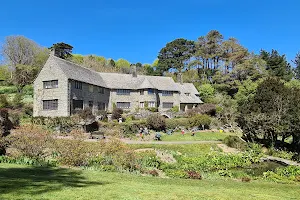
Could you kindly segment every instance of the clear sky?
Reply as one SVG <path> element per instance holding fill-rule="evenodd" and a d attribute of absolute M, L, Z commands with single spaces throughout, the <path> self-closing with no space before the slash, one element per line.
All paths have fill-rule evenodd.
<path fill-rule="evenodd" d="M 178 38 L 184 38 L 194 40 L 213 29 L 221 32 L 225 38 L 235 37 L 246 47 L 251 51 L 258 52 L 262 48 L 267 50 L 276 49 L 282 54 L 286 54 L 289 61 L 294 58 L 296 54 L 300 49 L 300 0 L 180 0 L 59 0 L 2 0 L 0 4 L 0 41 L 4 40 L 5 36 L 12 35 L 23 35 L 35 41 L 41 45 L 48 47 L 57 42 L 65 42 L 71 44 L 74 48 L 74 53 L 85 54 L 94 54 L 115 59 L 124 58 L 132 62 L 152 63 L 156 58 L 159 51 L 166 43 Z"/>

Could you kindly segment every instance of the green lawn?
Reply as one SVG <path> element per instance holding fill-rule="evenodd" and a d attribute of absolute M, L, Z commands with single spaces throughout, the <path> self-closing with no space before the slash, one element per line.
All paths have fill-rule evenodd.
<path fill-rule="evenodd" d="M 280 184 L 271 182 L 255 181 L 249 183 L 245 183 L 238 181 L 221 179 L 217 180 L 195 180 L 173 179 L 166 179 L 151 177 L 144 177 L 135 175 L 94 171 L 74 170 L 62 168 L 51 168 L 33 167 L 10 164 L 0 164 L 0 199 L 29 199 L 65 200 L 72 199 L 125 199 L 129 200 L 146 199 L 209 199 L 241 199 L 245 200 L 250 199 L 299 199 L 300 184 Z"/>
<path fill-rule="evenodd" d="M 230 135 L 234 135 L 236 133 L 229 133 L 211 132 L 204 132 L 200 131 L 202 132 L 196 132 L 194 136 L 191 136 L 191 132 L 186 132 L 183 136 L 180 132 L 176 132 L 171 135 L 163 134 L 162 137 L 162 141 L 222 141 L 226 136 Z"/>
<path fill-rule="evenodd" d="M 173 151 L 178 152 L 191 156 L 196 156 L 209 153 L 210 151 L 215 150 L 219 150 L 219 149 L 216 144 L 172 144 L 130 144 L 129 146 L 134 149 L 138 149 L 151 148 L 161 150 Z"/>

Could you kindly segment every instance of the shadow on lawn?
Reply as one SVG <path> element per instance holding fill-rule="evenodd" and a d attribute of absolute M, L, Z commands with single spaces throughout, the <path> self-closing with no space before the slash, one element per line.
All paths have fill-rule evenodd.
<path fill-rule="evenodd" d="M 96 185 L 102 185 L 109 184 L 109 182 L 92 182 L 87 180 L 82 174 L 82 170 L 73 170 L 61 168 L 35 167 L 25 167 L 23 168 L 0 168 L 0 197 L 2 193 L 3 194 L 14 193 L 20 195 L 24 193 L 32 195 L 38 195 L 44 193 L 63 189 L 67 187 L 71 187 L 75 188 L 82 187 L 86 187 Z"/>

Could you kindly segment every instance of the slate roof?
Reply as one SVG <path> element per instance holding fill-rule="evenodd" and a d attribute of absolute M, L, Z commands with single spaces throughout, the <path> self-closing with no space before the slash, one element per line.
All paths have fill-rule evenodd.
<path fill-rule="evenodd" d="M 192 83 L 187 83 L 179 84 L 181 83 L 176 83 L 177 86 L 180 90 L 180 103 L 204 103 L 200 100 L 199 96 L 199 93 L 195 87 Z M 186 93 L 189 93 L 189 96 L 186 95 Z"/>
<path fill-rule="evenodd" d="M 87 68 L 81 66 L 68 61 L 57 57 L 52 55 L 50 55 L 49 59 L 51 59 L 51 63 L 54 64 L 56 64 L 63 72 L 68 79 L 76 80 L 94 85 L 105 87 L 107 86 L 101 76 L 96 72 Z"/>
<path fill-rule="evenodd" d="M 49 59 L 50 63 L 54 64 L 60 68 L 69 80 L 70 79 L 75 80 L 107 88 L 114 89 L 146 89 L 150 88 L 159 90 L 176 91 L 180 92 L 180 103 L 204 103 L 200 100 L 198 91 L 192 83 L 185 83 L 181 84 L 179 83 L 175 83 L 171 77 L 138 75 L 137 77 L 133 77 L 132 74 L 105 73 L 100 73 L 65 60 L 52 55 L 50 55 Z M 190 93 L 190 96 L 188 96 L 184 93 Z"/>

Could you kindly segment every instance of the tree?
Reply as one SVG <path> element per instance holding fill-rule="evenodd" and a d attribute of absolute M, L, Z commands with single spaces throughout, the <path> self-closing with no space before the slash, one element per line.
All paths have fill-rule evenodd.
<path fill-rule="evenodd" d="M 266 144 L 270 145 L 274 145 L 279 135 L 285 137 L 285 135 L 289 130 L 289 120 L 287 120 L 288 113 L 290 100 L 289 90 L 285 87 L 283 82 L 278 78 L 268 78 L 259 84 L 257 88 L 256 92 L 253 97 L 243 102 L 245 103 L 239 105 L 239 109 L 241 113 L 238 121 L 242 129 L 244 134 L 244 138 L 249 141 L 254 141 L 259 139 L 257 138 L 264 138 Z"/>
<path fill-rule="evenodd" d="M 130 62 L 122 58 L 119 59 L 115 62 L 116 66 L 116 67 L 120 69 L 121 68 L 130 68 Z"/>
<path fill-rule="evenodd" d="M 115 61 L 112 59 L 108 59 L 108 64 L 107 65 L 111 67 L 115 67 L 116 65 Z"/>
<path fill-rule="evenodd" d="M 215 91 L 215 89 L 211 86 L 213 85 L 207 84 L 203 84 L 198 87 L 197 88 L 199 92 L 200 96 L 200 97 L 205 103 L 210 102 L 210 100 L 214 97 Z"/>
<path fill-rule="evenodd" d="M 290 81 L 293 76 L 291 66 L 287 61 L 285 55 L 280 55 L 276 50 L 272 50 L 271 53 L 268 52 L 264 50 L 261 50 L 260 55 L 261 58 L 266 61 L 266 69 L 269 73 L 272 76 L 276 76 L 282 79 L 288 81 L 289 79 Z"/>
<path fill-rule="evenodd" d="M 3 45 L 1 51 L 6 61 L 10 64 L 15 67 L 17 64 L 26 65 L 32 65 L 34 62 L 35 58 L 38 53 L 40 47 L 33 41 L 23 36 L 10 36 L 6 37 Z"/>
<path fill-rule="evenodd" d="M 295 60 L 292 62 L 296 65 L 294 69 L 295 77 L 296 79 L 300 79 L 300 52 L 298 53 L 297 54 Z"/>
<path fill-rule="evenodd" d="M 8 36 L 6 38 L 1 50 L 1 51 L 4 56 L 7 65 L 12 67 L 12 79 L 14 84 L 17 85 L 19 92 L 21 92 L 23 87 L 27 84 L 32 82 L 35 77 L 39 71 L 45 63 L 49 55 L 47 49 L 40 46 L 33 41 L 23 36 Z"/>
<path fill-rule="evenodd" d="M 62 42 L 60 43 L 53 44 L 53 46 L 49 48 L 52 51 L 54 51 L 54 55 L 60 58 L 65 59 L 72 57 L 72 51 L 73 47 L 70 45 Z"/>
<path fill-rule="evenodd" d="M 181 83 L 182 81 L 182 72 L 185 68 L 186 67 L 186 63 L 192 56 L 194 52 L 195 46 L 195 45 L 193 41 L 189 41 L 185 39 L 180 38 L 166 44 L 166 46 L 160 50 L 158 57 L 159 61 L 158 62 L 158 69 L 162 71 L 167 71 L 172 68 L 177 70 Z"/>

